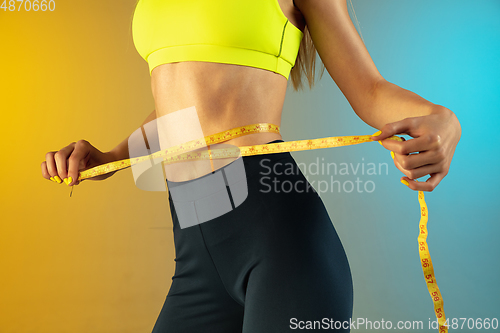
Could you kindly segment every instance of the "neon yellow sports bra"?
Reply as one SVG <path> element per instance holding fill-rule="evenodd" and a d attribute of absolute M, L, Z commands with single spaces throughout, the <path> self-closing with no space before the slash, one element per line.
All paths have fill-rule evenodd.
<path fill-rule="evenodd" d="M 277 0 L 140 0 L 135 9 L 132 24 L 133 41 L 138 52 L 148 63 L 150 74 L 154 68 L 162 64 L 186 61 L 201 61 L 233 64 L 260 68 L 278 73 L 288 78 L 291 69 L 294 65 L 303 35 L 302 31 L 289 22 L 283 13 Z"/>

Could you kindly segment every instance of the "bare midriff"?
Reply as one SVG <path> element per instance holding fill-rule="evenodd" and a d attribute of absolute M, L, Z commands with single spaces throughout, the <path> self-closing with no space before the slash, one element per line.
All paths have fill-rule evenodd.
<path fill-rule="evenodd" d="M 202 129 L 205 136 L 213 134 L 237 127 L 258 123 L 270 123 L 280 126 L 281 116 L 287 85 L 287 81 L 285 77 L 270 71 L 251 67 L 228 64 L 192 61 L 188 61 L 161 65 L 153 69 L 151 76 L 152 91 L 155 103 L 157 118 L 181 110 L 194 106 Z M 239 146 L 261 144 L 280 139 L 281 135 L 277 133 L 254 133 L 230 140 L 224 143 Z"/>
<path fill-rule="evenodd" d="M 187 61 L 163 64 L 154 68 L 151 73 L 151 86 L 155 104 L 157 118 L 194 106 L 204 137 L 237 127 L 259 123 L 269 123 L 281 126 L 281 117 L 288 81 L 283 75 L 259 68 L 231 64 L 195 61 Z M 283 138 L 279 133 L 254 133 L 226 141 L 223 143 L 238 146 L 243 146 L 263 144 Z M 289 19 L 291 23 L 297 26 L 303 31 L 305 23 L 300 13 L 293 5 L 292 0 L 278 0 L 283 12 Z"/>

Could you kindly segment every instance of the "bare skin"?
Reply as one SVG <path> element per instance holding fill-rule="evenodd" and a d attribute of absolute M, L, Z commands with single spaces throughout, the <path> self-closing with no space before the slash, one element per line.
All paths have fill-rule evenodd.
<path fill-rule="evenodd" d="M 401 178 L 409 182 L 409 187 L 414 190 L 432 191 L 448 172 L 453 155 L 461 134 L 461 127 L 454 113 L 442 106 L 434 104 L 409 91 L 387 81 L 381 76 L 348 16 L 346 0 L 296 0 L 297 9 L 291 0 L 277 0 L 284 14 L 291 23 L 303 31 L 306 23 L 319 55 L 327 70 L 348 100 L 358 116 L 368 124 L 383 131 L 373 140 L 381 140 L 396 134 L 407 134 L 415 138 L 406 142 L 384 141 L 383 146 L 395 153 L 395 165 L 405 176 Z M 184 108 L 195 106 L 204 133 L 211 134 L 235 127 L 264 122 L 281 125 L 281 115 L 288 82 L 284 76 L 263 69 L 227 64 L 203 62 L 182 62 L 160 65 L 151 72 L 151 85 L 156 108 L 143 123 Z M 68 185 L 74 185 L 80 170 L 128 157 L 127 138 L 110 152 L 102 153 L 84 139 L 71 144 L 57 152 L 48 152 L 42 166 L 42 175 L 47 179 L 56 176 L 67 180 Z M 281 138 L 277 133 L 256 133 L 225 142 L 238 146 L 261 144 Z M 415 179 L 427 175 L 432 175 L 426 182 L 417 182 Z M 96 178 L 103 179 L 110 176 L 106 175 Z"/>

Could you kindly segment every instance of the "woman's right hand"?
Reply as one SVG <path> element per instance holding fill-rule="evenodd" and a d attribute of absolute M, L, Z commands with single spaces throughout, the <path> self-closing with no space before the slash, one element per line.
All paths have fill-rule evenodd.
<path fill-rule="evenodd" d="M 116 160 L 110 152 L 104 153 L 93 146 L 86 140 L 79 140 L 78 142 L 74 142 L 58 151 L 54 151 L 46 153 L 46 160 L 41 164 L 42 174 L 45 179 L 52 180 L 59 184 L 63 182 L 70 186 L 79 184 L 78 178 L 79 172 L 99 165 L 108 163 Z M 88 179 L 97 180 L 102 180 L 107 178 L 114 174 L 113 172 L 107 174 L 94 177 Z"/>

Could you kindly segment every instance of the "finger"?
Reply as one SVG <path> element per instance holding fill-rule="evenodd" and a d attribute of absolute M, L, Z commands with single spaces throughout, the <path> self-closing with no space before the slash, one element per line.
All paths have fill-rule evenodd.
<path fill-rule="evenodd" d="M 398 121 L 386 124 L 382 129 L 383 134 L 384 134 L 388 137 L 399 134 L 405 134 L 414 137 L 419 137 L 421 134 L 419 128 L 422 121 L 422 117 L 409 117 Z"/>
<path fill-rule="evenodd" d="M 382 131 L 378 130 L 380 131 L 375 132 L 372 136 L 371 139 L 374 140 L 379 140 L 379 136 L 381 135 Z"/>
<path fill-rule="evenodd" d="M 410 134 L 415 131 L 413 130 L 418 124 L 418 118 L 405 118 L 403 120 L 387 124 L 378 132 L 374 133 L 372 137 L 373 140 L 383 140 L 397 134 L 405 134 L 414 136 Z"/>
<path fill-rule="evenodd" d="M 395 155 L 395 164 L 398 169 L 405 174 L 407 178 L 412 179 L 416 179 L 420 178 L 429 174 L 441 172 L 445 171 L 443 167 L 442 160 L 437 160 L 437 162 L 433 163 L 426 164 L 418 167 L 410 168 L 405 165 L 404 161 L 411 158 L 417 158 L 421 155 L 428 154 L 426 153 L 422 153 L 420 154 L 414 154 L 406 156 Z"/>
<path fill-rule="evenodd" d="M 70 155 L 74 149 L 75 143 L 71 143 L 71 144 L 65 147 L 58 151 L 54 154 L 54 159 L 56 164 L 57 172 L 58 176 L 63 179 L 67 178 L 67 160 Z"/>
<path fill-rule="evenodd" d="M 396 154 L 395 155 L 399 163 L 404 169 L 409 170 L 415 169 L 421 167 L 428 165 L 436 164 L 441 162 L 444 160 L 444 156 L 440 153 L 433 150 L 428 151 L 406 155 Z"/>
<path fill-rule="evenodd" d="M 48 152 L 46 155 L 46 160 L 44 163 L 44 167 L 46 168 L 49 178 L 50 179 L 57 183 L 62 183 L 62 179 L 58 176 L 56 164 L 54 158 L 54 156 L 56 152 Z"/>
<path fill-rule="evenodd" d="M 45 161 L 41 163 L 41 168 L 42 176 L 46 179 L 50 179 L 51 176 L 49 174 L 47 170 L 46 163 Z"/>
<path fill-rule="evenodd" d="M 72 153 L 68 160 L 68 181 L 67 185 L 69 186 L 77 184 L 77 180 L 79 172 L 79 169 L 84 168 L 89 156 L 90 151 L 88 142 L 84 140 L 80 140 L 75 144 L 75 148 Z"/>
<path fill-rule="evenodd" d="M 405 155 L 412 153 L 428 151 L 433 150 L 439 150 L 441 145 L 441 141 L 439 135 L 431 134 L 427 134 L 402 142 L 391 140 L 383 140 L 383 146 L 388 149 L 393 151 L 398 154 Z"/>
<path fill-rule="evenodd" d="M 403 137 L 397 137 L 402 140 L 401 141 L 391 140 L 382 139 L 382 137 L 385 136 L 383 137 L 387 136 L 385 135 L 382 136 L 381 131 L 379 131 L 373 134 L 371 138 L 371 139 L 378 142 L 380 144 L 385 148 L 392 151 L 389 147 L 385 146 L 384 147 L 384 143 L 389 142 L 404 142 L 407 140 Z M 390 138 L 391 136 L 387 137 Z"/>
<path fill-rule="evenodd" d="M 429 175 L 441 172 L 443 171 L 443 168 L 438 164 L 431 164 L 433 165 L 428 165 L 413 169 L 409 170 L 406 174 L 408 178 L 413 180 Z"/>
<path fill-rule="evenodd" d="M 395 166 L 406 176 L 401 179 L 406 181 L 410 184 L 415 184 L 413 183 L 422 184 L 426 182 L 418 182 L 414 180 L 427 175 L 431 176 L 430 180 L 433 176 L 440 173 L 441 177 L 435 184 L 433 179 L 429 184 L 431 185 L 425 185 L 426 191 L 432 186 L 436 187 L 438 182 L 449 172 L 438 164 L 430 165 L 410 170 L 403 168 L 397 159 L 398 154 L 394 160 Z M 424 188 L 420 184 L 419 187 L 415 187 L 409 186 L 411 188 L 420 190 L 420 188 Z M 433 188 L 430 190 L 431 192 Z"/>
<path fill-rule="evenodd" d="M 48 172 L 51 177 L 58 176 L 56 163 L 55 162 L 54 156 L 56 152 L 48 152 L 46 155 L 46 165 Z"/>
<path fill-rule="evenodd" d="M 397 159 L 397 154 L 394 159 L 394 163 L 395 165 L 398 169 L 399 170 L 407 177 L 410 178 L 410 174 L 409 171 L 403 168 Z"/>
<path fill-rule="evenodd" d="M 408 182 L 408 187 L 413 190 L 420 191 L 425 191 L 432 192 L 437 186 L 447 173 L 443 172 L 439 172 L 441 173 L 437 173 L 431 174 L 431 177 L 429 178 L 424 182 L 420 182 L 406 178 L 407 177 L 402 177 L 401 180 L 402 181 L 404 180 Z"/>
<path fill-rule="evenodd" d="M 44 162 L 41 163 L 41 167 L 42 175 L 45 179 L 50 180 L 54 182 L 56 182 L 49 173 L 47 169 L 47 165 L 45 160 Z"/>

